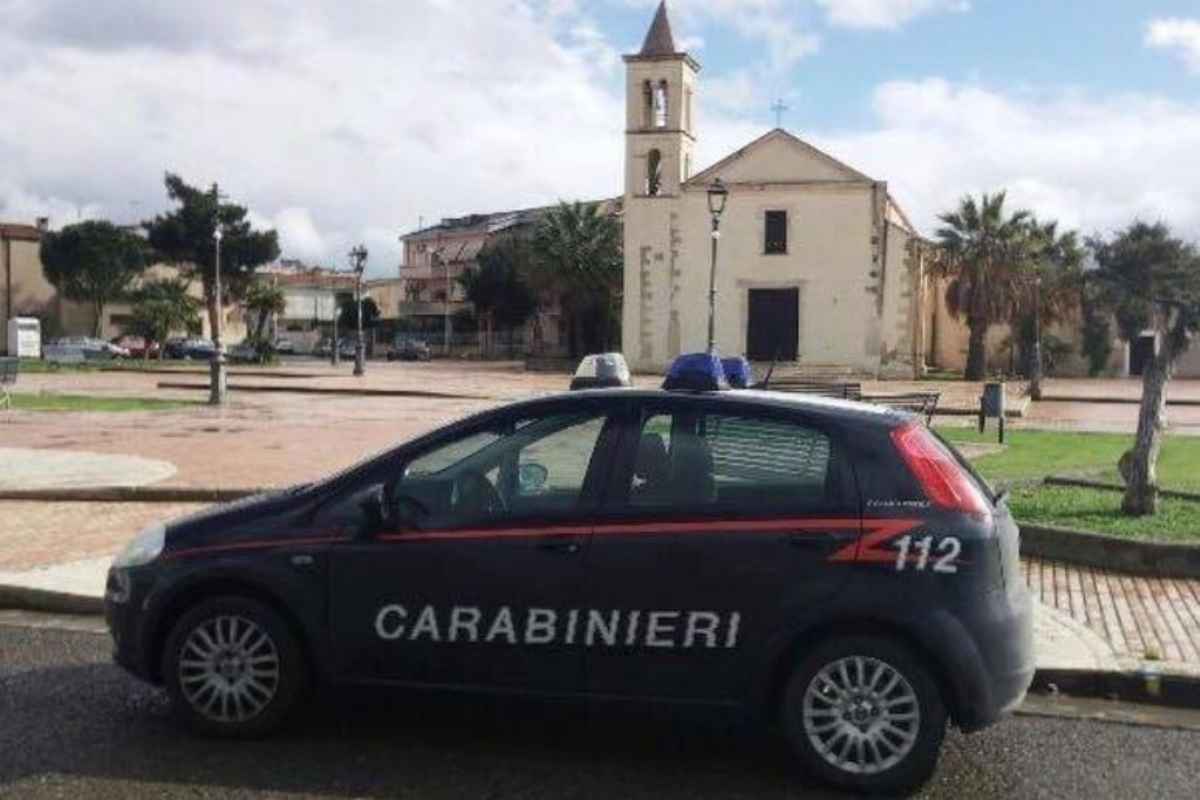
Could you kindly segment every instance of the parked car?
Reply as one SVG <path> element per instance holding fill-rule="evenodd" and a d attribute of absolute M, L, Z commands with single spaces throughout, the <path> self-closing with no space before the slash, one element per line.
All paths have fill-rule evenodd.
<path fill-rule="evenodd" d="M 110 360 L 118 356 L 121 351 L 106 341 L 90 337 L 78 336 L 74 337 L 61 337 L 48 343 L 44 349 L 44 357 L 50 361 L 97 361 Z"/>
<path fill-rule="evenodd" d="M 199 338 L 188 338 L 186 339 L 172 339 L 168 341 L 164 350 L 166 357 L 176 359 L 185 359 L 206 360 L 211 359 L 215 351 L 215 345 L 211 340 Z"/>
<path fill-rule="evenodd" d="M 112 345 L 125 351 L 126 357 L 137 358 L 158 358 L 161 354 L 161 348 L 159 343 L 140 336 L 127 334 L 115 338 L 111 341 Z"/>
<path fill-rule="evenodd" d="M 395 448 L 326 480 L 148 527 L 116 557 L 108 574 L 105 605 L 117 663 L 146 681 L 165 686 L 178 718 L 206 736 L 257 737 L 282 726 L 314 678 L 338 691 L 393 685 L 547 696 L 650 699 L 739 709 L 746 720 L 775 721 L 798 762 L 820 778 L 858 794 L 896 796 L 920 786 L 934 770 L 948 721 L 968 732 L 993 724 L 1019 706 L 1034 675 L 1033 605 L 1020 569 L 1018 529 L 1007 506 L 951 447 L 913 415 L 845 401 L 730 388 L 710 354 L 681 357 L 661 390 L 594 389 L 493 408 Z"/>
<path fill-rule="evenodd" d="M 407 361 L 429 361 L 432 356 L 431 350 L 424 340 L 406 339 L 399 341 L 389 349 L 386 356 L 388 361 L 402 360 Z"/>
<path fill-rule="evenodd" d="M 353 359 L 356 355 L 356 340 L 353 338 L 343 338 L 339 344 L 339 354 L 342 359 Z"/>
<path fill-rule="evenodd" d="M 230 348 L 227 352 L 227 356 L 230 361 L 237 363 L 258 363 L 261 359 L 258 349 L 253 342 L 247 341 L 243 341 Z"/>
<path fill-rule="evenodd" d="M 275 351 L 280 354 L 290 355 L 295 353 L 296 351 L 294 343 L 290 340 L 285 338 L 279 338 L 274 341 L 273 346 Z"/>

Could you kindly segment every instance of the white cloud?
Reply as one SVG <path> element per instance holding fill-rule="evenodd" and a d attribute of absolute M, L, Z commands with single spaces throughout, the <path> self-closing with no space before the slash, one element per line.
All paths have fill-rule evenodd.
<path fill-rule="evenodd" d="M 968 0 L 815 0 L 818 4 L 826 9 L 831 24 L 842 27 L 896 29 L 920 15 L 941 12 L 963 12 L 970 9 Z"/>
<path fill-rule="evenodd" d="M 739 36 L 763 46 L 765 59 L 762 68 L 778 71 L 788 70 L 802 59 L 819 51 L 821 43 L 820 36 L 806 27 L 802 10 L 794 0 L 670 0 L 669 13 L 677 43 L 694 41 L 698 36 L 696 29 L 705 23 L 714 22 L 736 32 Z M 658 5 L 660 0 L 624 0 L 625 5 L 650 11 Z M 650 23 L 651 15 L 647 12 L 646 25 Z"/>
<path fill-rule="evenodd" d="M 617 49 L 582 9 L 590 4 L 560 0 L 477 0 L 465 16 L 459 4 L 433 0 L 345 8 L 313 0 L 293 0 L 266 25 L 254 12 L 232 13 L 182 39 L 167 8 L 194 15 L 186 4 L 92 0 L 105 29 L 85 32 L 46 13 L 71 6 L 63 0 L 0 0 L 8 25 L 0 30 L 0 107 L 19 110 L 0 131 L 0 219 L 25 222 L 46 214 L 58 225 L 100 215 L 122 222 L 153 215 L 167 206 L 161 175 L 169 169 L 202 186 L 218 179 L 226 192 L 280 232 L 285 255 L 342 264 L 351 245 L 367 243 L 372 274 L 394 274 L 400 233 L 443 216 L 615 195 L 622 185 L 624 109 Z M 1143 95 L 1081 96 L 1063 92 L 1017 92 L 933 79 L 883 84 L 874 95 L 875 120 L 862 130 L 815 129 L 800 132 L 841 159 L 884 181 L 928 233 L 935 217 L 965 193 L 1009 187 L 1015 201 L 1088 232 L 1113 228 L 1137 216 L 1166 219 L 1191 238 L 1200 238 L 1200 104 Z M 753 109 L 765 110 L 777 89 L 769 59 L 721 76 L 700 76 L 698 165 L 711 163 L 766 132 L 766 124 L 749 120 Z M 726 22 L 740 6 L 763 20 L 790 18 L 784 0 L 677 0 L 678 34 L 699 33 L 687 19 Z M 101 12 L 126 7 L 127 17 Z"/>
<path fill-rule="evenodd" d="M 1177 51 L 1179 55 L 1192 71 L 1200 73 L 1200 19 L 1169 18 L 1153 19 L 1148 25 L 1144 41 L 1147 47 Z"/>
<path fill-rule="evenodd" d="M 198 14 L 192 3 L 95 0 L 96 30 L 79 27 L 66 0 L 0 0 L 10 24 L 0 31 L 0 107 L 22 111 L 0 130 L 0 218 L 20 220 L 48 212 L 58 226 L 82 216 L 106 215 L 120 221 L 150 216 L 168 205 L 161 176 L 170 169 L 196 185 L 219 181 L 224 191 L 279 228 L 285 254 L 339 261 L 352 244 L 368 239 L 373 272 L 391 271 L 399 258 L 398 234 L 439 216 L 615 194 L 621 184 L 623 105 L 617 93 L 620 60 L 588 18 L 560 0 L 496 0 L 471 3 L 471 14 L 444 0 L 369 5 L 297 0 L 266 21 L 255 13 Z M 188 27 L 196 19 L 220 20 L 218 28 Z"/>
<path fill-rule="evenodd" d="M 1068 92 L 1007 93 L 977 86 L 931 80 L 887 83 L 876 89 L 873 106 L 878 119 L 873 130 L 862 132 L 826 131 L 814 133 L 810 140 L 873 177 L 890 182 L 891 189 L 927 234 L 934 230 L 936 214 L 953 206 L 962 194 L 1008 188 L 1012 202 L 1087 233 L 1113 230 L 1137 218 L 1166 221 L 1187 237 L 1200 240 L 1200 198 L 1193 188 L 1200 184 L 1200 162 L 1193 156 L 1200 148 L 1200 104 L 1175 102 L 1148 95 L 1127 94 L 1096 98 Z"/>

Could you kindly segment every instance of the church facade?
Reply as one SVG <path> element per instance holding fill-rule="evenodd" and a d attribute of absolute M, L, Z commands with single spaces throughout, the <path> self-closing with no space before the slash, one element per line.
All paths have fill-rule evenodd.
<path fill-rule="evenodd" d="M 693 170 L 700 64 L 675 46 L 664 2 L 658 11 L 641 51 L 627 57 L 624 217 L 623 349 L 634 370 L 659 371 L 680 353 L 703 351 L 707 344 L 709 277 L 712 241 L 708 189 L 719 178 L 729 192 L 720 227 L 716 282 L 715 342 L 719 353 L 819 370 L 835 369 L 868 376 L 913 378 L 922 374 L 933 311 L 917 232 L 889 192 L 886 182 L 867 176 L 781 129 L 775 129 L 699 173 Z"/>

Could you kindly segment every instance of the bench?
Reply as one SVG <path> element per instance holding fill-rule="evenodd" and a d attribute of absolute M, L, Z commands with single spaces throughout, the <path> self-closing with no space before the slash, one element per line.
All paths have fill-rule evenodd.
<path fill-rule="evenodd" d="M 901 410 L 907 411 L 924 416 L 927 424 L 931 424 L 940 400 L 940 393 L 899 393 L 897 394 L 875 395 L 864 396 L 860 398 L 865 402 L 882 405 Z"/>
<path fill-rule="evenodd" d="M 761 383 L 755 388 L 766 388 L 770 390 L 790 393 L 805 394 L 857 401 L 862 399 L 862 389 L 860 383 L 825 382 L 795 378 L 778 377 L 770 379 L 764 387 Z"/>
<path fill-rule="evenodd" d="M 16 384 L 19 370 L 19 359 L 15 357 L 1 357 L 0 362 L 0 408 L 11 408 L 12 402 L 8 386 Z"/>

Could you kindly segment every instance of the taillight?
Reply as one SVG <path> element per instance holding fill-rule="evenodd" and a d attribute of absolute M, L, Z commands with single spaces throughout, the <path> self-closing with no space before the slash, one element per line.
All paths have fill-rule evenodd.
<path fill-rule="evenodd" d="M 891 438 L 910 471 L 925 493 L 928 500 L 937 508 L 980 516 L 989 516 L 991 512 L 988 502 L 979 489 L 962 469 L 953 455 L 919 421 L 891 430 Z"/>

